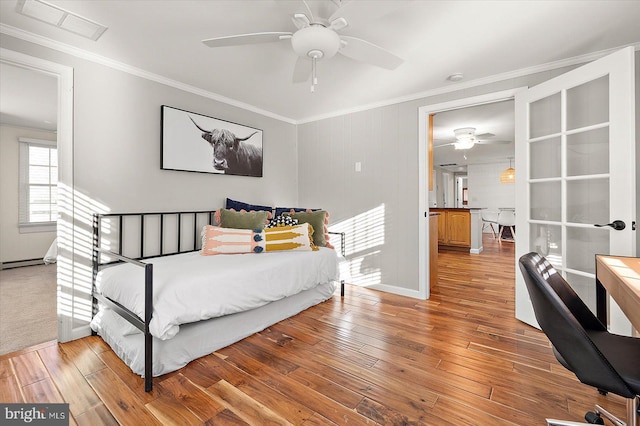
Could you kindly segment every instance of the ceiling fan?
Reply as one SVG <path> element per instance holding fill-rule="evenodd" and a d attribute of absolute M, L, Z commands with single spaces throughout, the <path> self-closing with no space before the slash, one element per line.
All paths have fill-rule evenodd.
<path fill-rule="evenodd" d="M 475 134 L 476 129 L 472 127 L 465 127 L 465 128 L 454 129 L 455 141 L 435 146 L 435 148 L 439 148 L 447 146 L 453 146 L 457 150 L 464 150 L 472 148 L 476 144 L 506 144 L 511 143 L 511 141 L 505 140 L 500 140 L 484 139 L 494 137 L 495 135 L 491 133 Z"/>
<path fill-rule="evenodd" d="M 403 63 L 403 59 L 381 47 L 365 40 L 350 36 L 340 35 L 339 31 L 349 26 L 352 16 L 356 22 L 362 17 L 371 20 L 385 15 L 410 1 L 398 1 L 376 2 L 364 4 L 358 1 L 330 0 L 338 5 L 338 9 L 326 19 L 314 15 L 306 0 L 300 0 L 308 13 L 296 13 L 292 16 L 292 20 L 297 30 L 293 32 L 262 32 L 218 37 L 202 40 L 207 47 L 220 47 L 262 43 L 279 42 L 286 40 L 290 40 L 293 50 L 298 56 L 293 73 L 293 83 L 306 82 L 311 75 L 311 92 L 314 92 L 317 84 L 316 67 L 317 61 L 330 58 L 339 53 L 347 57 L 391 70 L 396 68 Z"/>

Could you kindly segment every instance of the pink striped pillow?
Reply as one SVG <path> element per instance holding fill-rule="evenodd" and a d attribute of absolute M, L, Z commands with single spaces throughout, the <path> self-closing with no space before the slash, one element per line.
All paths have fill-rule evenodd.
<path fill-rule="evenodd" d="M 231 254 L 246 253 L 260 253 L 264 251 L 265 247 L 265 243 L 263 233 L 258 231 L 244 229 L 224 228 L 210 225 L 206 225 L 201 232 L 202 242 L 201 255 Z"/>

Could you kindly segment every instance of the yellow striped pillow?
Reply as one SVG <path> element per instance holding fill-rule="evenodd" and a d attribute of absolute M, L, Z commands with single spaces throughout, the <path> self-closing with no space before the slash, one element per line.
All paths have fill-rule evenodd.
<path fill-rule="evenodd" d="M 297 251 L 314 251 L 319 249 L 313 243 L 313 227 L 307 223 L 298 225 L 268 228 L 263 231 L 265 238 L 265 249 L 267 252 L 274 251 L 288 250 Z"/>

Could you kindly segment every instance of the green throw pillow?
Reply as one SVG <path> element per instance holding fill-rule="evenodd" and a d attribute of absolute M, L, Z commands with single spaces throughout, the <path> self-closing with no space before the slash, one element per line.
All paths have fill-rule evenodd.
<path fill-rule="evenodd" d="M 263 230 L 266 224 L 268 212 L 264 211 L 238 212 L 221 208 L 220 213 L 220 226 L 224 228 L 247 229 L 255 230 L 256 229 Z"/>
<path fill-rule="evenodd" d="M 326 247 L 326 242 L 324 230 L 326 211 L 322 210 L 316 210 L 318 211 L 306 212 L 284 213 L 282 215 L 288 215 L 295 219 L 297 219 L 299 224 L 308 223 L 313 227 L 313 241 L 316 246 L 322 247 Z"/>

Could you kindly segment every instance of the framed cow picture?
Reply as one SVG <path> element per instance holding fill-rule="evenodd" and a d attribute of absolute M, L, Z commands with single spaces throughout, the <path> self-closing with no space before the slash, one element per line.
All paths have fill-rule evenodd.
<path fill-rule="evenodd" d="M 161 169 L 257 177 L 263 177 L 263 134 L 262 130 L 163 105 L 161 109 Z"/>

